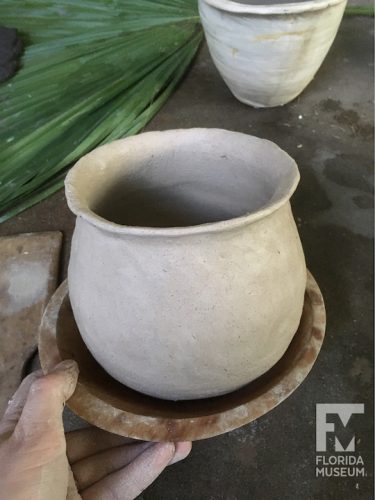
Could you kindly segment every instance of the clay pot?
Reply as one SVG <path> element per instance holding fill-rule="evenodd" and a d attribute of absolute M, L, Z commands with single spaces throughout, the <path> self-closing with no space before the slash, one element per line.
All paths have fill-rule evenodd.
<path fill-rule="evenodd" d="M 294 2 L 280 1 L 272 3 L 268 0 L 235 2 L 230 0 L 199 0 L 199 10 L 210 52 L 214 62 L 221 75 L 236 98 L 245 103 L 257 107 L 269 107 L 282 105 L 292 100 L 300 94 L 310 82 L 321 65 L 336 35 L 346 4 L 346 0 L 315 0 Z"/>
<path fill-rule="evenodd" d="M 93 355 L 111 376 L 129 387 L 146 394 L 165 399 L 195 399 L 225 394 L 242 386 L 264 373 L 282 357 L 297 329 L 302 311 L 306 281 L 305 261 L 289 200 L 300 179 L 296 163 L 272 142 L 243 134 L 215 129 L 191 129 L 146 133 L 102 146 L 82 158 L 69 173 L 66 180 L 66 194 L 70 209 L 77 215 L 68 274 L 69 294 L 75 318 L 83 339 Z"/>

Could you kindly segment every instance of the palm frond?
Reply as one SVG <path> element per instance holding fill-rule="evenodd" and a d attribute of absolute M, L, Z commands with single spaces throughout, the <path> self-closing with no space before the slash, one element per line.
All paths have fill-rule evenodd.
<path fill-rule="evenodd" d="M 20 71 L 10 81 L 0 85 L 0 223 L 46 197 L 61 187 L 67 168 L 81 156 L 100 144 L 136 133 L 154 116 L 173 91 L 195 54 L 202 37 L 195 0 L 41 0 L 37 1 L 15 0 L 1 0 L 0 5 L 0 17 L 2 24 L 18 28 L 26 47 Z"/>

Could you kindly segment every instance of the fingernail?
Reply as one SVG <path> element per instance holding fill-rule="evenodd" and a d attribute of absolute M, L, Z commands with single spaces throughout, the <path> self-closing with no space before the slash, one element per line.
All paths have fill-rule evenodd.
<path fill-rule="evenodd" d="M 170 463 L 170 465 L 180 461 L 184 459 L 190 454 L 192 446 L 192 442 L 176 442 L 175 445 L 175 453 Z"/>
<path fill-rule="evenodd" d="M 54 367 L 51 371 L 51 373 L 55 372 L 64 371 L 73 371 L 78 373 L 79 369 L 78 370 L 78 365 L 75 361 L 71 359 L 67 359 L 62 361 Z"/>
<path fill-rule="evenodd" d="M 172 459 L 176 450 L 175 444 L 172 442 L 158 442 L 160 443 L 156 443 L 156 446 L 169 452 L 172 457 Z"/>

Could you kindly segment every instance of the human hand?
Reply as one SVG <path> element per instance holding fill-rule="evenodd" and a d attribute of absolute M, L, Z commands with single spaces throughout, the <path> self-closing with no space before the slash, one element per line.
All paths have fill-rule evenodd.
<path fill-rule="evenodd" d="M 0 495 L 8 500 L 51 500 L 82 499 L 86 500 L 133 499 L 155 480 L 165 467 L 186 457 L 191 450 L 191 443 L 152 443 L 135 441 L 92 428 L 72 432 L 64 435 L 62 412 L 64 404 L 74 391 L 78 375 L 77 364 L 73 361 L 63 361 L 46 377 L 40 372 L 36 372 L 26 377 L 10 402 L 3 418 L 0 423 Z"/>

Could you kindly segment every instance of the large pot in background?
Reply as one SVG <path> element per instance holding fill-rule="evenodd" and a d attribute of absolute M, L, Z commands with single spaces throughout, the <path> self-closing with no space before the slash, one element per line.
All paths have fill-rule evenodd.
<path fill-rule="evenodd" d="M 346 6 L 346 0 L 320 0 L 300 1 L 292 3 L 285 1 L 273 3 L 267 0 L 235 2 L 230 0 L 199 0 L 199 10 L 209 49 L 214 62 L 221 75 L 236 98 L 245 103 L 257 107 L 270 107 L 286 104 L 300 94 L 313 78 L 323 61 L 335 37 Z"/>
<path fill-rule="evenodd" d="M 69 292 L 74 315 L 83 339 L 95 358 L 115 379 L 141 392 L 165 399 L 189 399 L 215 396 L 235 390 L 264 373 L 282 357 L 298 326 L 302 311 L 306 281 L 305 261 L 289 200 L 299 181 L 299 173 L 295 162 L 272 142 L 243 134 L 216 129 L 191 129 L 145 133 L 100 147 L 82 158 L 69 173 L 66 180 L 66 194 L 70 209 L 77 215 L 68 274 Z"/>

